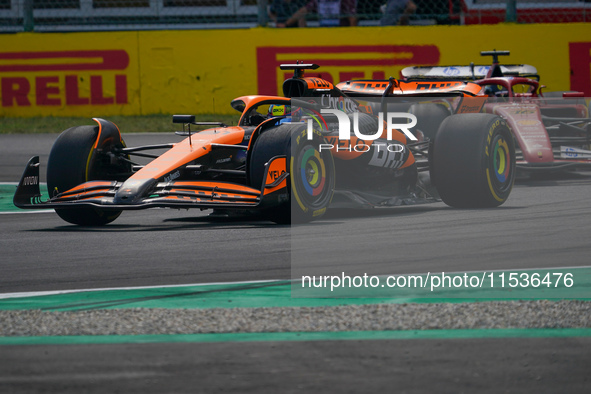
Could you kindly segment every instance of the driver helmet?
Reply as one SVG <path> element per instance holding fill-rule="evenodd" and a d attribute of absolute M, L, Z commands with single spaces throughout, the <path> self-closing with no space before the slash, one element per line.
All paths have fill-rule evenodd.
<path fill-rule="evenodd" d="M 267 116 L 268 118 L 290 116 L 291 114 L 291 106 L 289 105 L 283 105 L 273 104 L 269 106 L 269 108 Z"/>

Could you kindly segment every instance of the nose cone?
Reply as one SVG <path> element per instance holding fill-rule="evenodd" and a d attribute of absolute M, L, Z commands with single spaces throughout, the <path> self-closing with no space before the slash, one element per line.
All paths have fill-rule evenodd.
<path fill-rule="evenodd" d="M 139 203 L 150 194 L 157 182 L 157 180 L 151 179 L 139 181 L 137 180 L 130 179 L 123 183 L 123 184 L 116 193 L 113 200 L 114 204 L 121 205 L 131 205 Z"/>

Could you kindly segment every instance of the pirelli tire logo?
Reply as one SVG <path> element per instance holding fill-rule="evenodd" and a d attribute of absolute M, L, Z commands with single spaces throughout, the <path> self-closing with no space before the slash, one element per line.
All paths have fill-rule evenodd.
<path fill-rule="evenodd" d="M 41 51 L 7 52 L 0 52 L 0 104 L 3 108 L 28 107 L 100 106 L 128 104 L 128 84 L 126 71 L 129 67 L 130 59 L 127 51 L 120 49 L 106 50 Z"/>

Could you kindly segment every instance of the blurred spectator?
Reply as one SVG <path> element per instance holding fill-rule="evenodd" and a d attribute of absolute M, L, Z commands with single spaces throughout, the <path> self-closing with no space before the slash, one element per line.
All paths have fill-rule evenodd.
<path fill-rule="evenodd" d="M 431 21 L 435 24 L 459 24 L 462 4 L 461 0 L 413 0 L 417 7 L 416 18 L 420 20 L 427 20 Z"/>
<path fill-rule="evenodd" d="M 386 4 L 381 7 L 382 11 L 384 15 L 381 19 L 380 23 L 382 26 L 393 25 L 409 25 L 409 17 L 416 12 L 417 8 L 416 4 L 411 0 L 388 0 Z"/>
<path fill-rule="evenodd" d="M 292 15 L 287 21 L 288 24 L 305 17 L 306 14 L 311 13 L 318 13 L 319 25 L 323 27 L 334 26 L 356 26 L 358 20 L 356 6 L 356 0 L 309 0 L 307 4 Z"/>
<path fill-rule="evenodd" d="M 270 7 L 270 19 L 276 23 L 276 27 L 280 28 L 291 27 L 302 27 L 306 26 L 305 16 L 296 19 L 292 18 L 289 24 L 287 23 L 291 16 L 297 12 L 305 4 L 303 0 L 273 0 Z"/>

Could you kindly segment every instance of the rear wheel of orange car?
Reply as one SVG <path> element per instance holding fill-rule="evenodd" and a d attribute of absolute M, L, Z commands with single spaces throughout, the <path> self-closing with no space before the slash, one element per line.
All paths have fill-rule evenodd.
<path fill-rule="evenodd" d="M 85 182 L 93 180 L 116 180 L 116 174 L 130 172 L 130 164 L 121 163 L 115 166 L 102 162 L 95 152 L 106 147 L 94 147 L 97 141 L 99 130 L 99 126 L 77 126 L 66 130 L 60 135 L 54 144 L 49 156 L 47 168 L 47 184 L 50 198 Z M 93 207 L 74 207 L 70 208 L 55 208 L 56 213 L 64 220 L 72 224 L 92 226 L 103 225 L 110 223 L 120 216 L 121 211 L 104 210 Z"/>
<path fill-rule="evenodd" d="M 320 132 L 315 130 L 310 141 L 307 137 L 307 130 L 305 124 L 285 124 L 264 131 L 256 140 L 253 146 L 249 162 L 249 177 L 252 187 L 261 188 L 264 176 L 264 165 L 276 156 L 286 156 L 286 170 L 289 174 L 287 191 L 289 198 L 265 210 L 264 216 L 277 223 L 285 224 L 292 223 L 304 223 L 319 218 L 324 215 L 332 199 L 335 181 L 334 162 L 329 150 L 320 148 L 320 144 L 325 142 Z"/>
<path fill-rule="evenodd" d="M 442 124 L 435 138 L 431 152 L 431 178 L 442 200 L 448 205 L 459 208 L 478 208 L 495 207 L 504 203 L 509 196 L 515 179 L 515 152 L 513 136 L 505 121 L 500 117 L 489 114 L 478 113 L 449 116 Z"/>

